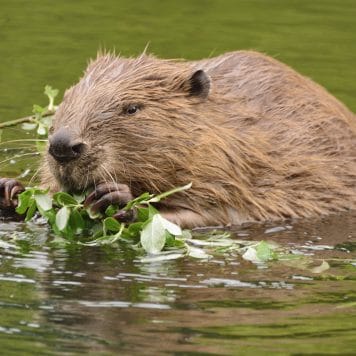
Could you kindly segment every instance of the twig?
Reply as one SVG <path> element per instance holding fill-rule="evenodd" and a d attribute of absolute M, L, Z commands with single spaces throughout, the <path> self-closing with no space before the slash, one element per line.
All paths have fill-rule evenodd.
<path fill-rule="evenodd" d="M 27 122 L 33 122 L 36 116 L 33 115 L 8 121 L 1 123 L 0 124 L 0 129 L 2 128 L 14 126 L 18 124 L 24 123 Z M 54 114 L 54 111 L 48 111 L 44 113 L 43 112 L 42 117 L 45 117 L 50 116 Z"/>
<path fill-rule="evenodd" d="M 31 122 L 33 120 L 33 116 L 28 116 L 26 117 L 20 118 L 8 121 L 1 123 L 0 124 L 0 129 L 2 128 L 14 126 L 21 123 L 27 122 Z"/>

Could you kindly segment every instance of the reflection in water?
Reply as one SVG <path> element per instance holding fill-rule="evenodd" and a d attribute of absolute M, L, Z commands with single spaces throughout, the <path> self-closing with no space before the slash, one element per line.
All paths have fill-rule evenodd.
<path fill-rule="evenodd" d="M 70 245 L 64 248 L 41 242 L 38 238 L 48 230 L 37 225 L 37 232 L 32 235 L 24 233 L 24 226 L 20 223 L 5 224 L 6 229 L 1 232 L 0 303 L 0 342 L 10 335 L 16 340 L 20 340 L 20 348 L 36 345 L 35 350 L 49 350 L 76 352 L 88 350 L 135 353 L 144 350 L 148 353 L 167 352 L 186 352 L 198 349 L 203 352 L 229 353 L 237 347 L 248 350 L 273 352 L 277 340 L 293 345 L 296 351 L 319 352 L 318 344 L 313 342 L 316 336 L 328 335 L 327 344 L 337 344 L 342 352 L 351 351 L 351 331 L 355 328 L 350 323 L 352 313 L 355 309 L 355 252 L 354 254 L 356 214 L 347 214 L 314 221 L 302 221 L 279 225 L 248 225 L 235 229 L 236 236 L 247 233 L 251 239 L 276 241 L 301 253 L 311 255 L 317 266 L 325 258 L 332 268 L 321 274 L 316 274 L 297 265 L 290 266 L 276 262 L 257 265 L 230 254 L 216 255 L 210 262 L 186 258 L 174 261 L 139 263 L 133 250 L 109 248 L 95 248 Z M 23 245 L 22 241 L 30 240 L 31 244 Z M 304 343 L 311 345 L 309 349 L 305 349 Z M 299 346 L 298 338 L 304 342 Z M 289 350 L 280 346 L 279 350 Z"/>

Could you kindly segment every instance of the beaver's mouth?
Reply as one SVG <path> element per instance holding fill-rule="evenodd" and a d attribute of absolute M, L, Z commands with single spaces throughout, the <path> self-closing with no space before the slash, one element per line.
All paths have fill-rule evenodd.
<path fill-rule="evenodd" d="M 104 177 L 101 177 L 98 173 L 98 165 L 93 162 L 89 162 L 85 164 L 77 162 L 63 163 L 59 164 L 58 162 L 51 161 L 50 164 L 50 168 L 52 173 L 56 179 L 59 185 L 61 190 L 72 193 L 81 193 L 93 187 L 103 180 Z"/>
<path fill-rule="evenodd" d="M 62 190 L 68 192 L 75 193 L 80 191 L 84 191 L 91 186 L 95 184 L 95 180 L 93 178 L 90 173 L 81 172 L 83 174 L 75 174 L 76 172 L 66 170 L 66 169 L 59 168 L 57 178 Z"/>

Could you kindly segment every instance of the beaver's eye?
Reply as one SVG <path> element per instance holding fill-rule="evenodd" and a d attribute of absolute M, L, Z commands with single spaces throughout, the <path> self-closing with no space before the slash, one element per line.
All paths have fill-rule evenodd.
<path fill-rule="evenodd" d="M 136 113 L 140 110 L 140 107 L 137 105 L 130 105 L 126 108 L 126 112 L 128 115 L 132 115 Z"/>

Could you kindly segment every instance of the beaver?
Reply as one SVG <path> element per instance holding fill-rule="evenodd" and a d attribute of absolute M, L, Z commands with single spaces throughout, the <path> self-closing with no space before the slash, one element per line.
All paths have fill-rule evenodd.
<path fill-rule="evenodd" d="M 65 92 L 64 98 L 55 115 L 49 138 L 48 151 L 43 160 L 41 184 L 53 192 L 63 190 L 71 192 L 95 188 L 85 202 L 95 210 L 100 210 L 112 203 L 122 204 L 144 192 L 158 193 L 192 182 L 192 189 L 178 193 L 161 202 L 158 207 L 166 218 L 186 228 L 210 225 L 241 224 L 245 222 L 316 216 L 356 208 L 356 116 L 322 87 L 280 62 L 266 55 L 252 51 L 236 51 L 200 61 L 164 60 L 144 53 L 136 58 L 125 58 L 109 53 L 101 53 L 89 65 L 80 81 Z M 0 183 L 3 205 L 14 205 L 21 186 L 17 181 L 4 179 Z M 117 219 L 125 219 L 125 212 L 117 215 Z"/>

